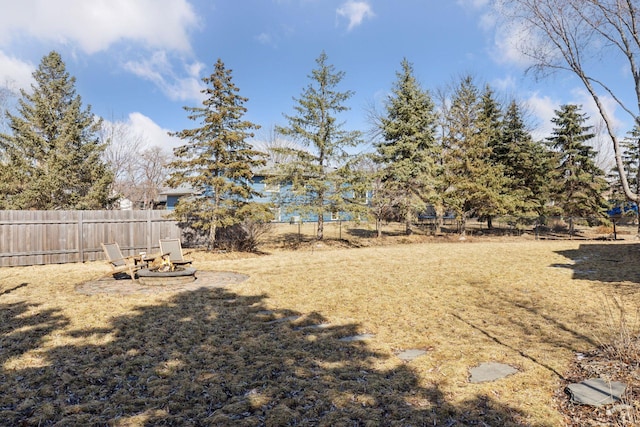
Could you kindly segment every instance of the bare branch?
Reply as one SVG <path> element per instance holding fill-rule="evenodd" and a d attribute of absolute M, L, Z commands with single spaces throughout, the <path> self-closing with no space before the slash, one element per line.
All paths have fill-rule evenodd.
<path fill-rule="evenodd" d="M 637 29 L 637 21 L 640 14 L 640 7 L 636 1 L 628 0 L 496 0 L 496 8 L 504 15 L 506 26 L 524 25 L 526 36 L 518 47 L 522 53 L 534 61 L 533 69 L 538 71 L 549 70 L 566 70 L 571 72 L 581 81 L 596 105 L 612 143 L 615 158 L 623 189 L 628 199 L 632 201 L 640 201 L 640 195 L 630 189 L 622 160 L 618 135 L 613 123 L 613 119 L 602 101 L 604 95 L 611 97 L 619 107 L 633 118 L 635 123 L 640 123 L 640 73 L 636 58 L 640 51 L 640 40 Z M 597 70 L 603 57 L 625 58 L 633 78 L 633 89 L 619 92 L 614 91 L 612 84 L 597 76 Z M 635 106 L 625 102 L 622 94 L 635 93 Z"/>

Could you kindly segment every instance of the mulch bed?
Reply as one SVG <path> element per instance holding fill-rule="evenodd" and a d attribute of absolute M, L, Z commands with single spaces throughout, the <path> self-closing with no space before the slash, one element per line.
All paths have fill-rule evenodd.
<path fill-rule="evenodd" d="M 571 367 L 566 374 L 562 389 L 558 391 L 556 398 L 560 412 L 564 414 L 567 426 L 575 427 L 596 426 L 640 426 L 640 361 L 636 357 L 626 358 L 611 354 L 611 347 L 603 346 L 585 354 L 578 354 Z M 589 378 L 601 378 L 612 381 L 619 381 L 628 385 L 623 401 L 615 404 L 598 407 L 574 404 L 565 390 L 567 385 L 571 383 L 578 383 Z M 637 346 L 640 342 L 640 338 L 635 338 L 635 343 L 631 347 Z"/>
<path fill-rule="evenodd" d="M 202 271 L 198 270 L 196 274 L 196 279 L 192 282 L 175 285 L 157 286 L 147 286 L 128 278 L 124 279 L 115 279 L 111 276 L 87 282 L 80 284 L 75 288 L 78 293 L 89 295 L 102 294 L 120 294 L 124 295 L 137 294 L 153 294 L 165 292 L 172 292 L 191 291 L 203 288 L 219 288 L 244 282 L 249 276 L 233 272 L 215 271 Z"/>

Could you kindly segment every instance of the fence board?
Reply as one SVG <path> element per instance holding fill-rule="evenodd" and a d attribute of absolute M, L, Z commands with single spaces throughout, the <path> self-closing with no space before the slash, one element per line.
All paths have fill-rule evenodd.
<path fill-rule="evenodd" d="M 140 211 L 120 211 L 112 210 L 90 211 L 0 211 L 0 267 L 92 261 L 104 259 L 101 243 L 116 242 L 120 245 L 124 255 L 133 255 L 142 251 L 153 252 L 159 249 L 159 238 L 181 238 L 181 232 L 175 220 L 166 219 L 167 211 L 152 210 Z"/>

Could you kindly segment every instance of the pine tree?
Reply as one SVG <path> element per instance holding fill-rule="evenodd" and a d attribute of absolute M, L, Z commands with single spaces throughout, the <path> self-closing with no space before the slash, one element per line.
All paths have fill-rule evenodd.
<path fill-rule="evenodd" d="M 396 207 L 404 220 L 406 234 L 410 234 L 412 221 L 416 214 L 424 210 L 427 203 L 432 201 L 439 173 L 440 147 L 437 142 L 435 133 L 437 118 L 434 104 L 428 92 L 422 89 L 413 74 L 413 67 L 405 58 L 401 65 L 403 71 L 396 73 L 397 78 L 386 104 L 386 115 L 380 119 L 380 128 L 383 140 L 375 145 L 378 155 L 375 160 L 383 165 L 381 178 L 385 194 L 391 195 Z"/>
<path fill-rule="evenodd" d="M 586 113 L 581 113 L 579 105 L 562 105 L 559 110 L 554 111 L 556 115 L 552 120 L 555 126 L 552 135 L 548 140 L 550 145 L 557 153 L 557 179 L 554 185 L 554 200 L 564 214 L 570 218 L 570 232 L 573 232 L 573 217 L 595 217 L 600 220 L 604 219 L 607 206 L 603 194 L 607 187 L 603 171 L 599 169 L 595 163 L 596 152 L 586 143 L 596 135 L 592 132 L 592 126 L 583 126 L 588 119 Z"/>
<path fill-rule="evenodd" d="M 620 143 L 622 159 L 630 190 L 632 193 L 640 195 L 640 127 L 636 124 L 634 127 Z M 617 168 L 613 168 L 608 177 L 611 183 L 611 201 L 617 205 L 624 211 L 623 206 L 627 204 L 628 200 L 621 185 Z M 637 208 L 634 213 L 638 227 L 638 234 L 640 234 L 640 213 Z M 628 210 L 626 214 L 631 213 Z"/>
<path fill-rule="evenodd" d="M 35 81 L 31 93 L 21 90 L 16 114 L 7 113 L 11 133 L 0 135 L 0 157 L 4 163 L 0 181 L 0 209 L 98 209 L 108 207 L 112 201 L 109 196 L 109 189 L 113 177 L 101 157 L 106 145 L 100 143 L 98 134 L 100 123 L 91 112 L 90 106 L 83 110 L 81 99 L 75 90 L 75 78 L 70 76 L 60 55 L 54 51 L 43 58 L 38 68 L 33 74 Z"/>
<path fill-rule="evenodd" d="M 254 136 L 251 131 L 260 127 L 242 119 L 247 110 L 244 106 L 247 99 L 239 95 L 239 90 L 232 81 L 231 70 L 226 69 L 222 60 L 218 59 L 210 76 L 202 79 L 206 86 L 201 92 L 207 96 L 200 107 L 184 107 L 190 120 L 198 122 L 199 127 L 180 131 L 172 134 L 183 140 L 185 144 L 173 150 L 177 159 L 169 164 L 171 172 L 168 182 L 173 188 L 185 184 L 201 194 L 198 198 L 180 200 L 173 214 L 176 219 L 185 222 L 206 236 L 208 248 L 216 245 L 216 233 L 220 227 L 229 227 L 239 223 L 249 217 L 254 216 L 259 220 L 268 219 L 268 205 L 251 202 L 251 198 L 258 194 L 251 186 L 255 168 L 264 165 L 263 154 L 253 149 L 247 139 Z"/>
<path fill-rule="evenodd" d="M 517 103 L 513 100 L 508 106 L 502 121 L 500 137 L 494 145 L 492 154 L 494 161 L 503 165 L 506 177 L 510 180 L 509 184 L 510 192 L 516 199 L 515 213 L 526 216 L 531 215 L 544 215 L 545 207 L 549 199 L 550 184 L 553 166 L 553 157 L 546 145 L 540 142 L 533 141 L 531 135 L 526 129 Z"/>
<path fill-rule="evenodd" d="M 311 83 L 304 89 L 300 99 L 293 98 L 297 103 L 294 107 L 297 115 L 285 115 L 289 125 L 276 127 L 277 132 L 292 139 L 305 148 L 288 148 L 282 149 L 291 161 L 278 165 L 278 181 L 291 184 L 290 206 L 295 205 L 295 210 L 301 214 L 317 218 L 317 240 L 323 240 L 324 214 L 334 212 L 349 211 L 353 206 L 345 200 L 346 188 L 349 178 L 346 147 L 356 146 L 360 141 L 360 133 L 356 131 L 346 131 L 338 120 L 337 115 L 349 109 L 343 104 L 353 95 L 352 91 L 338 92 L 337 87 L 344 77 L 344 72 L 336 71 L 334 66 L 327 63 L 327 55 L 323 52 L 316 60 L 317 68 L 310 74 Z"/>
<path fill-rule="evenodd" d="M 492 181 L 493 188 L 498 193 L 490 198 L 493 203 L 482 206 L 476 210 L 477 214 L 486 219 L 488 228 L 493 229 L 492 220 L 495 215 L 510 213 L 516 210 L 517 199 L 513 193 L 509 192 L 510 182 L 509 178 L 504 174 L 505 170 L 505 166 L 499 162 L 495 162 L 496 151 L 500 148 L 498 144 L 501 138 L 502 128 L 502 114 L 501 107 L 495 97 L 495 93 L 489 85 L 486 85 L 479 102 L 479 111 L 478 120 L 480 132 L 486 139 L 489 156 L 489 164 L 494 168 L 502 171 L 502 176 L 496 176 L 496 180 Z"/>
<path fill-rule="evenodd" d="M 640 127 L 636 124 L 634 127 L 620 143 L 621 147 L 621 153 L 625 171 L 628 178 L 630 189 L 635 194 L 640 194 Z M 618 181 L 618 185 L 614 186 L 614 200 L 622 203 L 627 199 Z M 618 170 L 614 168 L 612 171 L 612 179 L 617 179 Z"/>
<path fill-rule="evenodd" d="M 492 113 L 490 113 L 487 98 L 481 99 L 479 92 L 471 77 L 464 77 L 455 89 L 449 110 L 445 119 L 447 126 L 445 138 L 445 165 L 448 188 L 446 196 L 448 205 L 457 213 L 461 226 L 460 233 L 465 234 L 466 220 L 472 215 L 487 217 L 503 214 L 508 211 L 510 203 L 507 184 L 502 165 L 496 164 L 491 160 L 492 149 L 490 143 L 496 134 Z"/>

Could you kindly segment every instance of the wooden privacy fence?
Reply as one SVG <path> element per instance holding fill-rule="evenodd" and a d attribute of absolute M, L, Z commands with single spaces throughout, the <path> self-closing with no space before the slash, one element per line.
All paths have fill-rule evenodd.
<path fill-rule="evenodd" d="M 138 211 L 119 211 L 111 210 L 89 211 L 0 211 L 0 266 L 21 266 L 45 264 L 83 262 L 104 259 L 101 243 L 118 242 L 124 255 L 133 255 L 142 251 L 153 252 L 159 249 L 159 238 L 181 238 L 181 232 L 175 220 L 166 219 L 167 211 L 152 210 Z"/>

